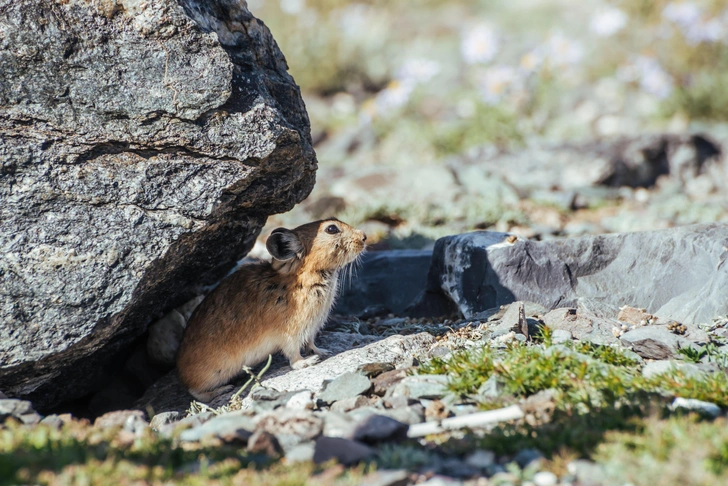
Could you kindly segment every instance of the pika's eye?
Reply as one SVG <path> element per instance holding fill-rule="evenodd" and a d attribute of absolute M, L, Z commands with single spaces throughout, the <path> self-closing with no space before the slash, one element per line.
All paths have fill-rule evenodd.
<path fill-rule="evenodd" d="M 332 225 L 327 226 L 325 230 L 327 234 L 335 234 L 340 233 L 340 229 L 335 225 L 332 224 Z"/>

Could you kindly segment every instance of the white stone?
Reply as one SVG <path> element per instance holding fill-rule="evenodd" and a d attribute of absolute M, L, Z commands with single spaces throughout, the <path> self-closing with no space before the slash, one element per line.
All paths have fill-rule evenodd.
<path fill-rule="evenodd" d="M 534 474 L 533 479 L 533 483 L 537 486 L 554 486 L 558 484 L 558 477 L 553 473 L 549 471 L 541 471 Z"/>
<path fill-rule="evenodd" d="M 286 404 L 286 408 L 294 410 L 310 410 L 314 408 L 314 403 L 312 397 L 312 392 L 305 390 L 294 395 L 290 398 Z"/>

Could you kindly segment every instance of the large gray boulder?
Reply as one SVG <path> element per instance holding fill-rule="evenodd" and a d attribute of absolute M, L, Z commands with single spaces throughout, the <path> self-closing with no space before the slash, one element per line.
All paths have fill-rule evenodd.
<path fill-rule="evenodd" d="M 144 330 L 150 321 L 197 294 L 197 287 L 216 281 L 250 249 L 268 215 L 288 210 L 307 196 L 314 183 L 317 164 L 311 143 L 309 122 L 298 87 L 287 71 L 287 64 L 266 26 L 250 14 L 243 0 L 151 0 L 144 2 L 59 2 L 52 0 L 0 0 L 0 275 L 0 389 L 12 396 L 29 398 L 42 409 L 92 391 L 104 380 L 104 370 L 119 361 L 118 355 Z"/>
<path fill-rule="evenodd" d="M 503 233 L 475 232 L 442 238 L 436 242 L 427 287 L 409 309 L 410 313 L 417 314 L 431 306 L 428 300 L 439 299 L 449 301 L 467 318 L 475 318 L 479 312 L 515 301 L 536 302 L 551 310 L 560 307 L 579 307 L 601 317 L 616 317 L 620 306 L 627 305 L 646 308 L 649 313 L 688 324 L 708 323 L 716 316 L 728 314 L 728 223 L 695 225 L 657 231 L 592 236 L 543 242 L 507 239 Z"/>

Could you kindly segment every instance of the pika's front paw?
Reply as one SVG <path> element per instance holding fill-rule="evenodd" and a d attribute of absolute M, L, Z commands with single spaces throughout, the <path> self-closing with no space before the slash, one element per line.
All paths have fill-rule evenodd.
<path fill-rule="evenodd" d="M 305 368 L 316 364 L 320 362 L 321 358 L 317 355 L 313 355 L 313 356 L 290 363 L 291 369 L 297 370 Z"/>

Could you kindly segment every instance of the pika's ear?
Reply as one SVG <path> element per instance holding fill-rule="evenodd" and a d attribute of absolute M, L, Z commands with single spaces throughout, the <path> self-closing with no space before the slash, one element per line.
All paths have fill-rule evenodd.
<path fill-rule="evenodd" d="M 276 228 L 268 238 L 266 244 L 267 249 L 274 259 L 281 261 L 287 261 L 296 257 L 300 258 L 303 251 L 303 246 L 298 237 L 290 230 L 283 228 Z"/>

